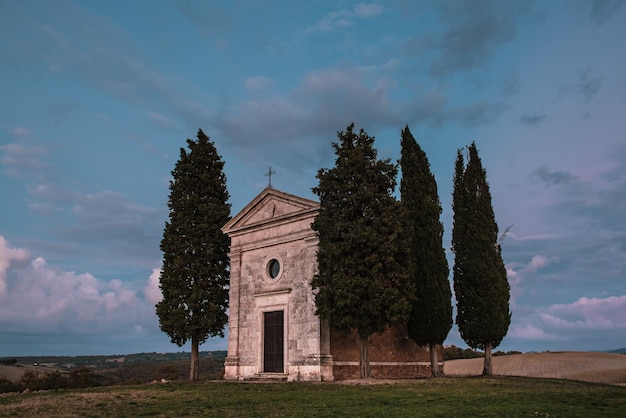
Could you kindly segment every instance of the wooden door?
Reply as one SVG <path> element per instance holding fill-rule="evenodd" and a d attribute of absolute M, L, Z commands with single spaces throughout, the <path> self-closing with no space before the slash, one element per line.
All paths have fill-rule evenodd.
<path fill-rule="evenodd" d="M 264 312 L 264 372 L 273 373 L 284 373 L 284 311 L 277 311 L 273 312 Z"/>

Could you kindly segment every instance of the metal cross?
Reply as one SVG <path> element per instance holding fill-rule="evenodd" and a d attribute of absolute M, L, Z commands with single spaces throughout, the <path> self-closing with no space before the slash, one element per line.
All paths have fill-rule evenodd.
<path fill-rule="evenodd" d="M 267 176 L 269 179 L 269 183 L 268 187 L 271 188 L 272 188 L 271 177 L 272 179 L 272 174 L 274 174 L 277 172 L 271 169 L 273 168 L 270 165 L 268 172 L 264 175 Z"/>

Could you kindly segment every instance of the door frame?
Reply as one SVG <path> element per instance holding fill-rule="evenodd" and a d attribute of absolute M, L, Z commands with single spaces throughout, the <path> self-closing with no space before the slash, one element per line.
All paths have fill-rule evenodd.
<path fill-rule="evenodd" d="M 257 373 L 264 373 L 264 312 L 284 311 L 283 326 L 283 373 L 289 373 L 289 353 L 288 349 L 289 333 L 289 296 L 292 289 L 282 289 L 277 291 L 263 293 L 254 295 L 255 299 L 255 307 L 256 313 L 255 317 L 256 323 L 256 367 Z"/>

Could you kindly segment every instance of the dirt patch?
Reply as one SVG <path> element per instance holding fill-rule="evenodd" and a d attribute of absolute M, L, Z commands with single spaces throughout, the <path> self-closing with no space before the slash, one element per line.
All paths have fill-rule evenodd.
<path fill-rule="evenodd" d="M 493 374 L 500 375 L 534 377 L 567 379 L 610 384 L 626 385 L 626 355 L 619 354 L 584 352 L 544 352 L 502 356 L 493 357 Z M 450 376 L 469 376 L 482 374 L 483 362 L 482 358 L 470 359 L 450 360 L 445 363 L 445 375 Z"/>

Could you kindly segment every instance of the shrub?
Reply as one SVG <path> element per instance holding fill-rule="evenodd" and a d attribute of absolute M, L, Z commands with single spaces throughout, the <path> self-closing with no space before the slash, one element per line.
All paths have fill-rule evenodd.
<path fill-rule="evenodd" d="M 172 364 L 164 364 L 159 367 L 155 377 L 156 380 L 164 379 L 170 381 L 178 380 L 180 374 L 177 368 Z"/>
<path fill-rule="evenodd" d="M 0 377 L 0 393 L 4 393 L 17 392 L 21 391 L 21 388 L 17 385 L 11 381 L 3 377 Z"/>
<path fill-rule="evenodd" d="M 444 348 L 444 361 L 449 360 L 458 359 L 462 359 L 477 358 L 484 357 L 484 354 L 480 352 L 477 352 L 469 348 L 465 349 L 452 345 Z"/>
<path fill-rule="evenodd" d="M 97 381 L 96 377 L 91 370 L 85 367 L 81 367 L 76 369 L 71 370 L 68 377 L 68 387 L 73 388 L 82 388 L 100 386 L 99 382 Z"/>

